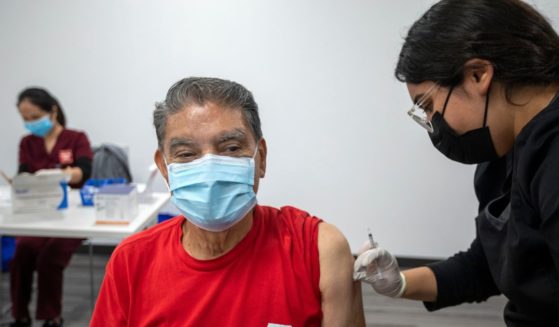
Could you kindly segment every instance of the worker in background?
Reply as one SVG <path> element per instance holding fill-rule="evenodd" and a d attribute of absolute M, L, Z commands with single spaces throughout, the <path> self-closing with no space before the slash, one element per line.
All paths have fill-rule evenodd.
<path fill-rule="evenodd" d="M 60 169 L 68 176 L 70 187 L 79 188 L 91 175 L 92 153 L 87 136 L 82 132 L 66 128 L 66 120 L 61 105 L 49 92 L 40 88 L 29 88 L 22 91 L 18 97 L 17 106 L 26 128 L 30 133 L 21 140 L 19 151 L 19 173 L 34 173 L 46 169 Z M 33 281 L 33 272 L 37 271 L 38 283 L 36 319 L 44 320 L 43 326 L 63 326 L 63 320 L 61 316 L 62 306 L 63 271 L 68 264 L 72 255 L 83 241 L 79 239 L 43 237 L 17 237 L 15 253 L 10 265 L 10 288 L 12 304 L 12 314 L 15 320 L 10 326 L 15 327 L 32 326 L 31 316 L 28 308 L 31 297 Z"/>

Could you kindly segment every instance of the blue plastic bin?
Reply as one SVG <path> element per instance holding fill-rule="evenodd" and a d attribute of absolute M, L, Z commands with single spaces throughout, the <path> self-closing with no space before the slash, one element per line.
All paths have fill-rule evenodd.
<path fill-rule="evenodd" d="M 159 213 L 158 216 L 158 223 L 160 223 L 169 219 L 173 218 L 175 215 L 168 213 Z"/>
<path fill-rule="evenodd" d="M 11 260 L 13 257 L 15 250 L 15 239 L 14 237 L 2 236 L 1 239 L 2 245 L 1 262 L 1 266 L 2 272 L 7 272 L 9 269 L 9 264 Z"/>
<path fill-rule="evenodd" d="M 83 206 L 94 206 L 94 195 L 98 192 L 99 188 L 105 185 L 120 184 L 127 184 L 126 178 L 111 178 L 107 179 L 91 179 L 87 180 L 83 187 L 80 190 L 81 201 Z"/>

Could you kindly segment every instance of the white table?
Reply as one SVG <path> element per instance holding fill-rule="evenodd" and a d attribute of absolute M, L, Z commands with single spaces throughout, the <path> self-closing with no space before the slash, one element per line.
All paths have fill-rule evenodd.
<path fill-rule="evenodd" d="M 0 187 L 0 235 L 56 237 L 81 238 L 91 239 L 96 238 L 102 238 L 121 239 L 140 231 L 155 221 L 158 212 L 170 199 L 170 193 L 154 193 L 150 201 L 140 203 L 137 216 L 127 225 L 104 225 L 95 224 L 95 207 L 83 207 L 81 203 L 79 192 L 75 189 L 69 192 L 68 208 L 54 213 L 13 214 L 9 197 L 10 191 L 9 187 Z M 93 282 L 92 242 L 89 241 L 91 302 L 93 307 L 95 292 Z"/>
<path fill-rule="evenodd" d="M 95 224 L 95 211 L 93 207 L 82 207 L 78 192 L 73 190 L 69 194 L 69 208 L 53 213 L 13 214 L 9 202 L 5 201 L 0 202 L 0 235 L 32 236 L 82 238 L 123 238 L 139 231 L 155 219 L 159 210 L 166 204 L 170 197 L 169 193 L 154 193 L 149 203 L 140 203 L 138 214 L 128 225 L 119 225 Z M 7 188 L 0 188 L 0 193 L 9 192 Z"/>

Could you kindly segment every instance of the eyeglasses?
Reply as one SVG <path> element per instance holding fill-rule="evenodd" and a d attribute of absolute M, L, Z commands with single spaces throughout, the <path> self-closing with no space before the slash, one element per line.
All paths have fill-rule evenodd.
<path fill-rule="evenodd" d="M 432 125 L 424 108 L 425 103 L 439 88 L 439 84 L 435 84 L 429 88 L 421 97 L 418 101 L 414 103 L 412 107 L 407 113 L 411 118 L 430 133 L 433 133 L 434 129 Z"/>

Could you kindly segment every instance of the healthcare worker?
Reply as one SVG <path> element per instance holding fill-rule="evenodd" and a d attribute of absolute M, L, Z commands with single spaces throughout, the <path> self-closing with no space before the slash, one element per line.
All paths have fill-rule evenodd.
<path fill-rule="evenodd" d="M 34 173 L 43 169 L 60 169 L 70 177 L 69 185 L 73 187 L 80 187 L 91 174 L 92 153 L 88 139 L 83 132 L 67 129 L 65 117 L 61 107 L 57 100 L 44 89 L 30 88 L 21 92 L 18 98 L 17 106 L 26 128 L 31 134 L 26 136 L 21 140 L 19 152 L 19 173 Z M 81 239 L 41 237 L 17 237 L 15 253 L 10 265 L 10 279 L 12 306 L 12 314 L 15 320 L 10 327 L 32 326 L 28 305 L 30 301 L 33 277 L 33 271 L 37 270 L 38 280 L 37 307 L 36 318 L 45 321 L 43 326 L 62 326 L 63 322 L 61 316 L 62 300 L 63 270 L 68 264 L 73 253 L 81 243 Z"/>
<path fill-rule="evenodd" d="M 434 146 L 449 159 L 468 164 L 479 164 L 475 176 L 475 188 L 480 204 L 479 214 L 476 219 L 476 237 L 467 251 L 461 252 L 446 260 L 424 267 L 401 271 L 393 255 L 383 248 L 370 249 L 359 256 L 355 263 L 355 278 L 370 283 L 377 292 L 388 296 L 422 300 L 429 311 L 466 302 L 481 302 L 494 295 L 503 294 L 509 299 L 503 313 L 507 326 L 559 326 L 559 36 L 547 20 L 530 5 L 520 0 L 444 0 L 433 5 L 409 30 L 400 54 L 395 74 L 399 80 L 406 83 L 414 105 L 408 114 L 425 129 Z M 439 194 L 435 192 L 429 197 L 433 200 L 425 205 L 436 206 Z"/>

